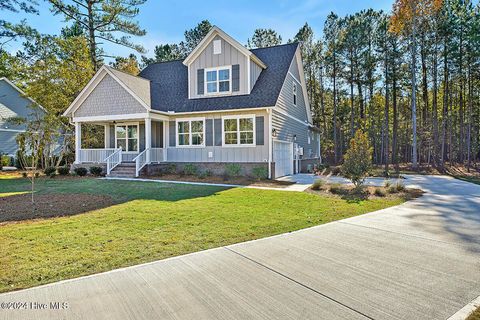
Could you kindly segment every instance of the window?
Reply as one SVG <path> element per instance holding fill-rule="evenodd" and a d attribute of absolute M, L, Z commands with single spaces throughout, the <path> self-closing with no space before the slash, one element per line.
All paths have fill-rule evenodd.
<path fill-rule="evenodd" d="M 254 116 L 240 116 L 236 117 L 223 117 L 223 145 L 254 145 L 255 134 L 254 121 Z"/>
<path fill-rule="evenodd" d="M 293 105 L 296 106 L 297 102 L 297 87 L 295 83 L 293 83 Z"/>
<path fill-rule="evenodd" d="M 204 146 L 204 119 L 191 119 L 187 120 L 177 120 L 177 146 Z"/>
<path fill-rule="evenodd" d="M 126 152 L 138 152 L 138 137 L 139 133 L 138 124 L 132 125 L 116 125 L 115 135 L 116 139 L 116 148 L 120 148 Z"/>
<path fill-rule="evenodd" d="M 223 68 L 211 69 L 207 69 L 205 73 L 205 77 L 206 93 L 209 94 L 225 93 L 230 92 L 230 76 L 231 72 L 230 67 L 221 67 Z"/>
<path fill-rule="evenodd" d="M 307 141 L 308 139 L 308 144 L 311 144 L 311 132 L 308 132 Z"/>

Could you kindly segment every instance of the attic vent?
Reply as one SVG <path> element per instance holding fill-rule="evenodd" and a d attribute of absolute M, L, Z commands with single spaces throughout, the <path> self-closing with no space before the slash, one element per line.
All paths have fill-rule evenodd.
<path fill-rule="evenodd" d="M 221 40 L 214 40 L 213 43 L 213 53 L 216 54 L 221 54 Z"/>

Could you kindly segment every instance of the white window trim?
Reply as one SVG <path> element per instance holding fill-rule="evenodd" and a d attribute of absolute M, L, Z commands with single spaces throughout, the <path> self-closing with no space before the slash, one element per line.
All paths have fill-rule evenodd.
<path fill-rule="evenodd" d="M 256 115 L 254 114 L 249 114 L 247 115 L 238 115 L 226 116 L 222 116 L 222 147 L 249 147 L 256 146 Z M 241 144 L 240 141 L 240 134 L 239 119 L 247 119 L 253 119 L 253 143 L 251 144 Z M 237 144 L 225 144 L 225 135 L 224 120 L 228 120 L 226 119 L 237 119 Z"/>
<path fill-rule="evenodd" d="M 137 128 L 137 150 L 135 151 L 128 151 L 122 150 L 122 153 L 131 154 L 135 154 L 140 152 L 140 135 L 139 122 L 125 122 L 121 123 L 115 123 L 115 149 L 118 149 L 117 144 L 117 126 L 136 126 Z M 128 150 L 128 129 L 127 127 L 126 136 L 126 147 Z"/>
<path fill-rule="evenodd" d="M 298 91 L 296 83 L 293 82 L 292 91 L 293 105 L 296 106 L 297 104 L 298 95 Z"/>
<path fill-rule="evenodd" d="M 205 117 L 198 117 L 194 118 L 177 118 L 175 124 L 176 129 L 175 130 L 176 138 L 176 142 L 175 147 L 178 148 L 203 148 L 205 147 L 206 137 L 206 127 L 205 129 L 206 124 Z M 192 141 L 191 122 L 193 121 L 202 121 L 203 123 L 203 143 L 200 145 L 192 145 Z M 189 145 L 179 145 L 179 140 L 178 123 L 180 122 L 189 122 Z"/>
<path fill-rule="evenodd" d="M 232 93 L 232 68 L 231 64 L 226 66 L 217 67 L 209 68 L 205 68 L 204 71 L 204 92 L 205 96 L 218 96 L 227 95 Z M 221 92 L 219 90 L 219 85 L 220 79 L 219 81 L 218 71 L 220 70 L 224 70 L 226 69 L 230 70 L 229 71 L 229 91 L 225 91 Z M 217 81 L 216 79 L 217 85 L 217 92 L 209 93 L 207 89 L 207 73 L 212 71 L 216 71 L 217 73 Z"/>

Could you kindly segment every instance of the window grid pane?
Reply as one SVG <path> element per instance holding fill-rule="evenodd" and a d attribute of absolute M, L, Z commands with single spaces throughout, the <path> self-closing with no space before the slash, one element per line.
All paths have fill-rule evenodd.
<path fill-rule="evenodd" d="M 137 138 L 137 126 L 128 126 L 128 138 Z"/>
<path fill-rule="evenodd" d="M 228 92 L 230 90 L 229 81 L 223 81 L 219 82 L 219 92 Z"/>
<path fill-rule="evenodd" d="M 225 135 L 225 144 L 237 144 L 238 139 L 237 134 L 237 132 L 226 132 Z"/>
<path fill-rule="evenodd" d="M 181 121 L 183 122 L 178 122 L 178 130 L 179 134 L 182 133 L 189 133 L 190 129 L 189 131 L 189 122 L 187 121 Z"/>
<path fill-rule="evenodd" d="M 191 144 L 189 142 L 189 134 L 187 133 L 185 134 L 179 134 L 178 138 L 179 142 L 179 145 L 187 145 Z"/>

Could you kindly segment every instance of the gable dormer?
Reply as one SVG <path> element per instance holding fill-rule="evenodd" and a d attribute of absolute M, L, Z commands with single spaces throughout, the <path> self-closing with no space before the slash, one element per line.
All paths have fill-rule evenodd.
<path fill-rule="evenodd" d="M 189 87 L 188 91 L 190 99 L 249 94 L 251 91 L 262 70 L 266 68 L 265 64 L 249 50 L 224 32 L 219 28 L 215 26 L 212 29 L 183 62 L 188 68 L 188 75 Z"/>

